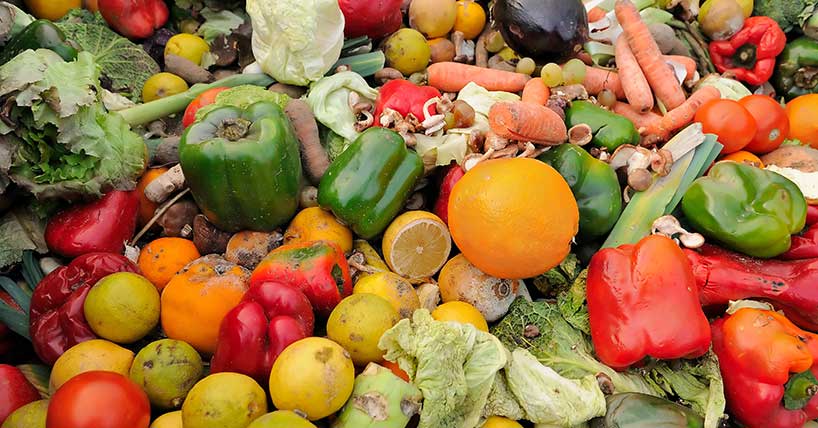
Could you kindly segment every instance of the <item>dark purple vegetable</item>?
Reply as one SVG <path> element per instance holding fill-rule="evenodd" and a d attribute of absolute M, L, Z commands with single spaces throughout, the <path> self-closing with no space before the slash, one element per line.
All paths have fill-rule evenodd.
<path fill-rule="evenodd" d="M 528 57 L 542 61 L 563 61 L 574 55 L 588 39 L 588 20 L 585 8 L 580 0 L 496 0 L 492 8 L 492 17 L 509 47 L 522 57 Z"/>

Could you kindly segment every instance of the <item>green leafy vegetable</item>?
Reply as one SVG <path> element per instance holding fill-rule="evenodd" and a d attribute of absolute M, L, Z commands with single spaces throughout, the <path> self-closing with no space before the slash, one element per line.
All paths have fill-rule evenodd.
<path fill-rule="evenodd" d="M 37 216 L 28 208 L 30 204 L 20 204 L 0 218 L 0 268 L 4 268 L 22 261 L 24 252 L 28 249 L 43 253 L 48 251 L 44 238 L 45 221 Z"/>
<path fill-rule="evenodd" d="M 237 107 L 243 109 L 256 102 L 265 101 L 274 103 L 278 105 L 283 109 L 287 104 L 291 98 L 285 94 L 269 91 L 262 87 L 254 85 L 241 85 L 223 91 L 216 95 L 215 103 L 200 108 L 196 113 L 196 120 L 199 120 L 211 111 L 219 107 L 228 105 Z"/>
<path fill-rule="evenodd" d="M 354 72 L 346 71 L 322 78 L 311 85 L 306 101 L 312 110 L 317 120 L 337 134 L 349 141 L 354 141 L 360 133 L 355 128 L 357 118 L 349 103 L 349 97 L 352 92 L 356 92 L 362 102 L 374 102 L 378 95 L 378 91 L 370 87 L 360 75 Z"/>
<path fill-rule="evenodd" d="M 136 102 L 140 100 L 142 87 L 147 79 L 160 71 L 158 65 L 141 47 L 112 31 L 99 13 L 93 14 L 85 9 L 73 9 L 61 21 L 56 24 L 66 35 L 67 39 L 74 41 L 85 51 L 93 55 L 94 62 L 100 66 L 102 75 L 110 80 L 112 91 L 122 93 Z"/>
<path fill-rule="evenodd" d="M 197 34 L 200 36 L 209 44 L 214 40 L 221 35 L 228 35 L 237 28 L 244 22 L 244 17 L 237 14 L 229 10 L 216 11 L 209 8 L 203 8 L 200 13 L 205 18 L 205 22 L 198 27 Z"/>
<path fill-rule="evenodd" d="M 557 296 L 557 305 L 560 312 L 564 319 L 575 328 L 584 333 L 590 336 L 590 327 L 588 319 L 588 314 L 586 296 L 586 286 L 588 271 L 585 268 L 573 282 L 569 288 L 561 292 Z"/>
<path fill-rule="evenodd" d="M 343 44 L 344 17 L 336 0 L 247 0 L 246 10 L 252 21 L 253 26 L 252 45 L 254 56 L 264 72 L 270 75 L 279 82 L 303 86 L 324 76 L 339 59 Z"/>

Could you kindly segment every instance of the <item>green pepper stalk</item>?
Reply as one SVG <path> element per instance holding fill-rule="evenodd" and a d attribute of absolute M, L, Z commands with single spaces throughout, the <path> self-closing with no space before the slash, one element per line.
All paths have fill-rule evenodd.
<path fill-rule="evenodd" d="M 778 58 L 778 62 L 773 79 L 774 86 L 778 93 L 789 100 L 805 94 L 818 93 L 818 42 L 808 37 L 801 37 L 788 43 Z"/>

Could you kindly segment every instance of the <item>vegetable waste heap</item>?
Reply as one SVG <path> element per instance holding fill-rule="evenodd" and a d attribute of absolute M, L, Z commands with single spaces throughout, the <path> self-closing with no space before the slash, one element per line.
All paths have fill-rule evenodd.
<path fill-rule="evenodd" d="M 0 428 L 818 428 L 818 3 L 814 0 L 46 0 L 0 1 Z"/>

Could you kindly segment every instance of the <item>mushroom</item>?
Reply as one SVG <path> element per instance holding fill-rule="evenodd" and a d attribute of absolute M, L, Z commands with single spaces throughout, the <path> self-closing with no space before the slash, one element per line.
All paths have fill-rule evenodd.
<path fill-rule="evenodd" d="M 650 166 L 653 171 L 657 173 L 661 176 L 665 176 L 669 174 L 674 160 L 670 151 L 663 149 L 652 151 L 651 156 Z"/>
<path fill-rule="evenodd" d="M 399 71 L 393 68 L 389 67 L 385 67 L 378 71 L 374 73 L 374 77 L 377 82 L 384 84 L 389 81 L 394 80 L 403 80 L 404 78 L 403 74 Z"/>
<path fill-rule="evenodd" d="M 652 154 L 647 148 L 626 144 L 618 147 L 611 156 L 609 160 L 610 166 L 615 170 L 625 167 L 627 167 L 628 185 L 636 191 L 645 191 L 652 183 L 652 174 L 647 170 L 651 163 Z"/>
<path fill-rule="evenodd" d="M 684 247 L 693 249 L 701 247 L 705 242 L 704 237 L 698 233 L 692 233 L 683 228 L 678 220 L 673 215 L 666 215 L 656 219 L 651 226 L 652 234 L 656 234 L 666 236 L 673 239 L 677 239 Z"/>
<path fill-rule="evenodd" d="M 318 206 L 317 197 L 318 199 L 318 189 L 314 186 L 306 186 L 302 188 L 299 194 L 299 205 L 302 209 L 312 207 Z"/>
<path fill-rule="evenodd" d="M 590 126 L 586 124 L 579 124 L 572 127 L 568 130 L 568 137 L 569 143 L 574 144 L 580 146 L 584 146 L 590 142 L 593 137 L 592 130 Z"/>
<path fill-rule="evenodd" d="M 445 115 L 440 113 L 432 115 L 428 114 L 430 106 L 435 105 L 437 109 L 440 106 L 446 106 L 445 102 L 441 102 L 441 97 L 433 97 L 426 101 L 423 106 L 423 112 L 424 118 L 422 123 L 421 121 L 421 126 L 425 129 L 424 133 L 427 135 L 431 135 L 443 129 L 445 125 Z M 450 106 L 451 102 L 449 101 L 448 105 Z M 442 110 L 436 110 L 439 112 Z"/>
<path fill-rule="evenodd" d="M 475 56 L 475 45 L 473 41 L 465 40 L 463 32 L 458 31 L 454 31 L 451 36 L 451 40 L 455 47 L 455 55 L 453 59 L 454 62 L 469 63 L 474 62 Z"/>

